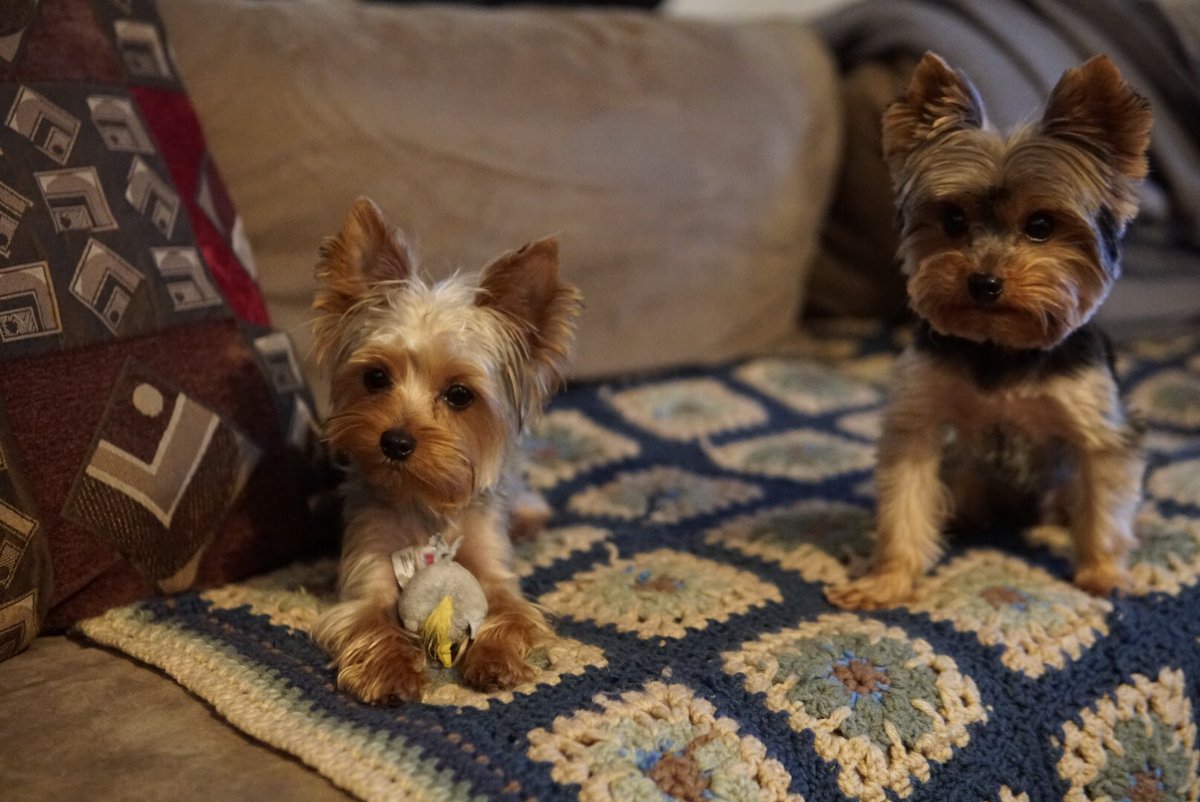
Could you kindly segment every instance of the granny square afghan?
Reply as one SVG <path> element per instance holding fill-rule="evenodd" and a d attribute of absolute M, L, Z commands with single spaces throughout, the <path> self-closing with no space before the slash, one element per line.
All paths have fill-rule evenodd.
<path fill-rule="evenodd" d="M 535 655 L 536 679 L 512 691 L 487 695 L 462 687 L 453 671 L 436 670 L 422 704 L 365 707 L 335 689 L 333 672 L 306 632 L 322 605 L 332 600 L 336 561 L 328 559 L 215 590 L 144 602 L 82 622 L 84 634 L 165 670 L 244 731 L 296 756 L 350 792 L 372 800 L 725 800 L 1049 802 L 1053 800 L 1196 800 L 1200 795 L 1196 714 L 1200 681 L 1200 337 L 1141 343 L 1124 350 L 1119 361 L 1131 404 L 1147 421 L 1149 466 L 1128 595 L 1092 598 L 1069 583 L 1069 543 L 1055 531 L 963 533 L 909 605 L 873 614 L 835 610 L 821 590 L 860 568 L 869 553 L 872 522 L 872 446 L 896 341 L 884 331 L 839 327 L 811 339 L 797 353 L 610 384 L 575 387 L 558 398 L 529 443 L 533 479 L 557 511 L 551 529 L 518 549 L 525 590 L 554 614 L 561 640 Z"/>

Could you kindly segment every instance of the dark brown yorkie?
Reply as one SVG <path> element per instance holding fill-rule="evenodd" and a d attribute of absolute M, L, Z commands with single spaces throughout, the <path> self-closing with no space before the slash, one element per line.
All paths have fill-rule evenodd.
<path fill-rule="evenodd" d="M 868 575 L 827 590 L 832 603 L 851 608 L 876 608 L 903 602 L 913 594 L 915 581 L 939 559 L 943 526 L 1007 523 L 1068 528 L 1076 547 L 1075 584 L 1099 595 L 1122 588 L 1144 465 L 1138 430 L 1121 405 L 1108 342 L 1090 320 L 1119 276 L 1119 241 L 1137 210 L 1137 184 L 1146 175 L 1151 116 L 1148 102 L 1127 84 L 1107 56 L 1097 56 L 1062 75 L 1038 121 L 1002 135 L 989 126 L 978 94 L 964 75 L 930 52 L 919 62 L 906 95 L 888 108 L 883 119 L 883 149 L 892 178 L 901 229 L 899 251 L 911 307 L 919 319 L 914 341 L 898 359 L 883 422 L 876 474 L 878 501 L 875 564 Z"/>

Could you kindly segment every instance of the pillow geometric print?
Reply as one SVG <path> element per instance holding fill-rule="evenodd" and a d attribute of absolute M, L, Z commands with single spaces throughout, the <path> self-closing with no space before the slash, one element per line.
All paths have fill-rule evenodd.
<path fill-rule="evenodd" d="M 200 124 L 178 78 L 154 4 L 139 0 L 19 0 L 5 3 L 0 29 L 0 659 L 23 649 L 40 627 L 60 628 L 83 616 L 151 594 L 235 579 L 275 565 L 309 548 L 323 531 L 308 521 L 309 498 L 323 487 L 311 402 L 286 335 L 271 330 L 239 219 L 206 147 Z"/>

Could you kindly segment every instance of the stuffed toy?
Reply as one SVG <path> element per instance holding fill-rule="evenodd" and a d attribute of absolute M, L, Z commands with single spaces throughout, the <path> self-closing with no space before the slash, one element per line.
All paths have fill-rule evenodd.
<path fill-rule="evenodd" d="M 392 554 L 392 563 L 396 578 L 401 588 L 398 609 L 401 625 L 420 637 L 428 654 L 446 667 L 450 667 L 461 655 L 482 624 L 488 609 L 487 601 L 478 580 L 464 567 L 453 559 L 461 539 L 451 545 L 439 534 L 434 534 L 428 545 L 403 549 Z"/>

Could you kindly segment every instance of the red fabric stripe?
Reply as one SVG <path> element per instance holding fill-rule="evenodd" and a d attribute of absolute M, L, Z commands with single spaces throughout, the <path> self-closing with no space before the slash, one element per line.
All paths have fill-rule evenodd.
<path fill-rule="evenodd" d="M 196 202 L 200 171 L 207 151 L 206 143 L 199 121 L 187 96 L 177 91 L 131 85 L 129 90 L 137 102 L 166 162 L 176 189 L 183 199 L 199 248 L 212 272 L 215 281 L 235 315 L 243 320 L 266 326 L 271 325 L 267 309 L 257 284 L 238 259 L 227 240 Z M 210 172 L 213 178 L 220 180 L 215 168 Z"/>

